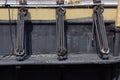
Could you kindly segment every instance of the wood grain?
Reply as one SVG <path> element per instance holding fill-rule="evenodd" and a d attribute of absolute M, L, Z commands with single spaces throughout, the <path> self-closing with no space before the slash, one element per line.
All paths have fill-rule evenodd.
<path fill-rule="evenodd" d="M 55 14 L 56 10 L 54 9 L 47 8 L 49 9 L 41 8 L 29 8 L 29 12 L 31 16 L 31 19 L 34 20 L 55 20 L 56 18 L 56 14 L 55 16 L 56 12 Z M 66 19 L 80 19 L 92 17 L 93 10 L 91 9 L 82 8 L 78 9 L 80 8 L 72 9 L 68 8 L 70 9 L 66 9 Z M 104 20 L 114 20 L 115 22 L 116 18 L 117 9 L 115 8 L 111 9 L 113 8 L 107 8 L 106 10 L 106 7 L 103 14 L 104 16 Z M 9 20 L 9 18 L 8 9 L 6 8 L 1 8 L 0 11 L 0 20 Z M 18 13 L 18 9 L 14 8 L 11 8 L 10 10 L 11 14 L 11 18 L 12 20 L 16 20 L 17 18 Z"/>
<path fill-rule="evenodd" d="M 120 0 L 118 0 L 118 5 L 117 12 L 116 23 L 116 27 L 120 27 Z"/>

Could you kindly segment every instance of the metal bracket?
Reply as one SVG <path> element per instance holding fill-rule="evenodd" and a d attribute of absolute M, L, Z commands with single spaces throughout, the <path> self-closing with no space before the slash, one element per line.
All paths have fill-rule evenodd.
<path fill-rule="evenodd" d="M 67 58 L 67 53 L 66 42 L 65 29 L 64 22 L 66 10 L 64 8 L 60 7 L 58 8 L 57 9 L 57 14 L 55 15 L 57 15 L 56 19 L 57 17 L 56 23 L 56 27 L 57 41 L 57 48 L 58 58 L 59 60 L 63 60 Z"/>
<path fill-rule="evenodd" d="M 59 6 L 60 5 L 64 4 L 64 0 L 56 0 L 56 2 Z"/>
<path fill-rule="evenodd" d="M 103 18 L 103 14 L 102 14 L 104 11 L 103 5 L 99 4 L 101 5 L 98 5 L 94 6 L 93 11 L 93 26 L 95 30 L 94 29 L 95 33 L 95 36 L 97 45 L 97 49 L 100 57 L 103 59 L 108 59 L 109 56 L 107 55 L 111 52 L 110 51 L 108 44 L 107 35 L 104 22 Z M 98 2 L 96 3 L 101 3 L 101 0 L 94 0 L 94 3 Z"/>
<path fill-rule="evenodd" d="M 19 0 L 19 4 L 22 5 L 26 5 L 27 4 L 27 0 Z"/>
<path fill-rule="evenodd" d="M 93 0 L 93 3 L 101 3 L 101 0 Z"/>

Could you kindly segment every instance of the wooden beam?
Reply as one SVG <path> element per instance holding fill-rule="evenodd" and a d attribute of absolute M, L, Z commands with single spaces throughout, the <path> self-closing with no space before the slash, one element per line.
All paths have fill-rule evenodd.
<path fill-rule="evenodd" d="M 118 0 L 118 5 L 117 12 L 116 23 L 116 27 L 120 27 L 120 0 Z"/>
<path fill-rule="evenodd" d="M 53 9 L 45 8 L 47 9 L 43 8 L 29 8 L 28 10 L 30 14 L 31 19 L 34 20 L 55 20 L 56 18 L 56 16 L 55 11 L 56 13 L 55 9 Z M 82 19 L 86 18 L 84 19 L 92 17 L 93 10 L 88 8 L 89 9 L 85 8 L 80 8 L 80 9 L 78 8 L 74 9 L 76 8 L 72 9 L 73 8 L 69 9 L 71 8 L 67 9 L 66 10 L 66 19 Z M 104 14 L 104 20 L 116 20 L 116 13 L 117 9 L 115 8 L 105 8 L 104 12 L 103 16 Z M 2 8 L 0 10 L 0 20 L 9 20 L 9 18 L 8 9 Z M 11 15 L 11 19 L 13 20 L 17 20 L 18 10 L 19 9 L 13 8 L 10 9 Z"/>

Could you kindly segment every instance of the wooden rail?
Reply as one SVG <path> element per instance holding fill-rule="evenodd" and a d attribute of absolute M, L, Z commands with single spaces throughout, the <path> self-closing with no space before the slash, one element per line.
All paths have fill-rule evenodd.
<path fill-rule="evenodd" d="M 116 27 L 120 27 L 120 0 L 118 0 L 118 4 L 117 13 L 116 23 Z"/>

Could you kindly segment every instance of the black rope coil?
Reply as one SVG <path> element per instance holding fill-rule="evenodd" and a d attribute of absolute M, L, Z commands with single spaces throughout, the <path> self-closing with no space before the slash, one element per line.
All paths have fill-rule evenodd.
<path fill-rule="evenodd" d="M 66 55 L 67 51 L 66 47 L 65 34 L 65 29 L 64 22 L 66 10 L 63 8 L 61 7 L 57 9 L 57 17 L 56 26 L 57 40 L 57 51 L 59 60 L 61 60 L 66 59 Z"/>
<path fill-rule="evenodd" d="M 108 58 L 108 55 L 110 51 L 108 44 L 107 35 L 105 25 L 103 18 L 103 15 L 104 9 L 103 5 L 97 5 L 99 6 L 94 6 L 93 11 L 94 12 L 93 15 L 93 27 L 96 27 L 92 29 L 96 29 L 94 30 L 95 32 L 96 38 L 99 52 L 101 53 L 100 56 L 101 57 L 104 59 Z"/>
<path fill-rule="evenodd" d="M 19 11 L 18 16 L 19 14 L 17 24 L 17 37 L 16 44 L 15 55 L 16 55 L 18 60 L 22 60 L 25 55 L 26 55 L 25 52 L 25 37 L 24 39 L 25 35 L 24 37 L 25 33 L 24 29 L 25 23 L 25 17 L 27 14 L 27 9 L 25 8 L 20 8 Z"/>

